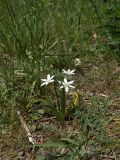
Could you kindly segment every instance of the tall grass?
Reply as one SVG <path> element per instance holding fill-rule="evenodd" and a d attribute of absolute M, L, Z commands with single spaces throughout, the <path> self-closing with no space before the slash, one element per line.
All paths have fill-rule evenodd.
<path fill-rule="evenodd" d="M 13 0 L 0 0 L 0 60 L 1 62 L 0 67 L 0 71 L 2 75 L 2 85 L 5 91 L 1 93 L 1 101 L 7 102 L 3 99 L 7 96 L 9 97 L 5 98 L 12 104 L 8 106 L 14 106 L 13 109 L 23 106 L 23 109 L 32 97 L 38 97 L 42 95 L 44 91 L 41 91 L 40 86 L 40 79 L 44 73 L 53 70 L 61 70 L 62 68 L 71 67 L 74 58 L 86 55 L 91 56 L 92 54 L 101 52 L 100 48 L 104 42 L 98 40 L 97 42 L 95 50 L 90 49 L 94 46 L 91 39 L 92 34 L 96 33 L 101 36 L 101 27 L 104 23 L 103 14 L 104 16 L 105 5 L 104 1 L 98 0 L 57 0 L 59 1 L 53 0 Z M 54 67 L 51 69 L 51 65 Z"/>
<path fill-rule="evenodd" d="M 89 34 L 95 32 L 97 27 L 98 27 L 102 20 L 99 7 L 101 7 L 101 2 L 92 0 L 85 4 L 83 0 L 79 1 L 72 0 L 66 1 L 61 0 L 57 1 L 48 1 L 50 0 L 45 1 L 41 0 L 41 1 L 36 0 L 33 2 L 32 0 L 28 1 L 24 0 L 20 1 L 20 0 L 16 2 L 15 0 L 10 1 L 6 0 L 1 0 L 0 3 L 1 8 L 0 9 L 0 18 L 1 24 L 0 22 L 1 52 L 3 58 L 6 55 L 9 60 L 11 67 L 10 67 L 13 71 L 11 72 L 14 78 L 14 71 L 17 67 L 17 69 L 23 66 L 24 70 L 28 68 L 27 72 L 31 70 L 32 74 L 37 70 L 36 75 L 40 75 L 41 65 L 44 69 L 46 61 L 45 57 L 47 56 L 51 59 L 51 57 L 55 57 L 61 55 L 64 57 L 69 55 L 72 57 L 76 56 L 73 51 L 76 50 L 78 55 L 82 54 L 83 51 L 86 52 L 87 48 Z M 32 53 L 32 59 L 30 60 L 28 54 L 27 56 L 27 51 Z M 7 67 L 7 64 L 3 64 L 4 67 Z"/>
<path fill-rule="evenodd" d="M 112 50 L 115 56 L 118 60 L 120 63 L 120 8 L 119 1 L 114 1 L 116 2 L 111 1 L 111 2 L 108 6 L 108 8 L 106 12 L 107 19 L 106 22 L 106 26 L 108 30 L 109 38 L 109 43 L 110 47 Z"/>

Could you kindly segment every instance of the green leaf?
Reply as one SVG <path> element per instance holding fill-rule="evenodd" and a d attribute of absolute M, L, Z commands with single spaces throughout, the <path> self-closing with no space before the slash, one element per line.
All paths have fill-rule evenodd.
<path fill-rule="evenodd" d="M 35 146 L 47 148 L 51 147 L 58 148 L 64 148 L 62 147 L 66 148 L 67 146 L 65 143 L 57 141 L 51 141 L 51 140 L 47 142 L 43 144 L 41 144 L 35 145 Z"/>

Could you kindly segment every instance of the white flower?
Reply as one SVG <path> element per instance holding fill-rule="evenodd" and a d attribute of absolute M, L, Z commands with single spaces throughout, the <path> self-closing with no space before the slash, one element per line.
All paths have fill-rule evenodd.
<path fill-rule="evenodd" d="M 82 62 L 81 61 L 79 58 L 76 58 L 74 64 L 75 62 L 75 66 L 81 65 Z"/>
<path fill-rule="evenodd" d="M 52 82 L 54 81 L 53 78 L 55 76 L 50 76 L 50 74 L 48 74 L 46 79 L 40 79 L 44 82 L 41 84 L 41 86 L 46 85 L 47 85 Z"/>
<path fill-rule="evenodd" d="M 64 74 L 71 75 L 75 74 L 75 72 L 74 74 L 75 70 L 72 70 L 68 69 L 67 71 L 63 69 L 64 70 L 62 70 Z"/>
<path fill-rule="evenodd" d="M 65 91 L 68 92 L 70 88 L 76 88 L 70 84 L 73 84 L 75 82 L 73 81 L 69 81 L 69 83 L 65 77 L 63 83 L 62 81 L 62 86 L 59 88 L 65 88 Z"/>

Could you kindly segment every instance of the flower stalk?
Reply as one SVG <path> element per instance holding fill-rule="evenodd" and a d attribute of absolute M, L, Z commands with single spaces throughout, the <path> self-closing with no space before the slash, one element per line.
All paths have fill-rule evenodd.
<path fill-rule="evenodd" d="M 63 87 L 61 94 L 61 115 L 63 118 L 63 120 L 65 116 L 66 104 L 66 100 L 65 89 Z"/>

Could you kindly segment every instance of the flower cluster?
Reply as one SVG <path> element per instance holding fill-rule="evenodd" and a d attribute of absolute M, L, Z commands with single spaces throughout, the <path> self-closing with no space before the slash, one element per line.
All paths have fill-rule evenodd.
<path fill-rule="evenodd" d="M 74 82 L 74 80 L 68 81 L 68 79 L 67 78 L 63 78 L 65 79 L 61 82 L 59 81 L 60 86 L 61 84 L 60 89 L 63 88 L 65 88 L 65 91 L 68 92 L 70 88 L 76 88 L 72 85 Z M 52 75 L 48 74 L 46 79 L 41 79 L 42 83 L 41 86 L 48 85 L 50 83 L 54 82 L 54 78 L 53 80 L 54 76 L 55 75 L 51 76 Z M 65 70 L 63 68 L 63 73 L 67 75 L 74 75 L 75 74 L 75 70 L 69 70 L 71 69 Z"/>

